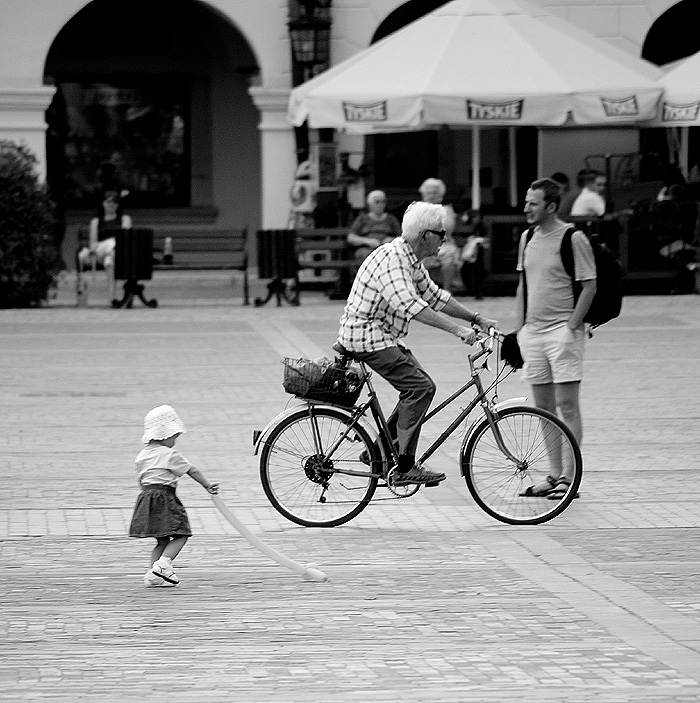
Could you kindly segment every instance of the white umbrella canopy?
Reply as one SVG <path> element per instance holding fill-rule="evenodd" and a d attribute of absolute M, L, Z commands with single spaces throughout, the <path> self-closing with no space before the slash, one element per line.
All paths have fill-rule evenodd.
<path fill-rule="evenodd" d="M 654 117 L 662 88 L 657 83 L 663 73 L 653 65 L 626 53 L 523 0 L 453 0 L 293 90 L 290 97 L 288 116 L 293 125 L 302 125 L 306 119 L 312 128 L 334 128 L 360 134 L 427 129 L 443 125 L 488 125 L 497 126 L 583 124 L 608 124 L 636 122 Z"/>

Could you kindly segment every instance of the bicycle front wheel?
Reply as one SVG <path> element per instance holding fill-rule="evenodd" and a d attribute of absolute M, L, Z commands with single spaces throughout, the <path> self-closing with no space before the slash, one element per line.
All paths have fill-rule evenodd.
<path fill-rule="evenodd" d="M 288 417 L 273 429 L 262 448 L 260 463 L 260 476 L 265 493 L 273 506 L 288 519 L 303 526 L 332 527 L 346 523 L 360 513 L 368 504 L 376 490 L 378 478 L 370 475 L 370 467 L 359 459 L 364 450 L 377 467 L 381 460 L 368 433 L 359 424 L 348 429 L 351 419 L 347 413 L 329 408 L 301 409 Z M 354 472 L 358 475 L 343 472 Z"/>
<path fill-rule="evenodd" d="M 487 513 L 498 520 L 510 524 L 539 524 L 550 520 L 563 512 L 576 496 L 582 476 L 583 464 L 580 449 L 572 432 L 557 416 L 536 407 L 514 406 L 493 414 L 499 437 L 506 451 L 501 449 L 488 418 L 484 417 L 471 431 L 462 450 L 461 467 L 469 490 L 476 503 Z M 571 484 L 563 495 L 556 498 L 547 495 L 538 497 L 524 495 L 528 488 L 546 482 L 547 476 L 571 476 Z"/>

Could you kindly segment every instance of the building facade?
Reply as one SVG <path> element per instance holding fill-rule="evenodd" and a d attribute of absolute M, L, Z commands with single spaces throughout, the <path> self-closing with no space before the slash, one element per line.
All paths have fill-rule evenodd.
<path fill-rule="evenodd" d="M 331 21 L 330 65 L 338 63 L 443 2 L 432 0 L 307 0 L 0 0 L 0 138 L 26 143 L 39 159 L 39 167 L 64 209 L 67 223 L 66 247 L 73 247 L 72 231 L 92 214 L 100 190 L 111 183 L 129 191 L 129 205 L 142 225 L 197 228 L 282 228 L 288 225 L 293 207 L 290 196 L 301 152 L 300 137 L 286 120 L 288 93 L 298 79 L 290 48 L 289 14 L 316 5 L 326 8 Z M 311 133 L 312 154 L 331 153 L 344 197 L 364 172 L 364 188 L 380 186 L 400 197 L 415 191 L 423 177 L 438 175 L 459 194 L 467 187 L 470 143 L 463 133 L 444 131 L 438 134 L 369 138 Z M 545 9 L 634 55 L 664 64 L 700 50 L 700 40 L 691 35 L 694 0 L 537 0 Z M 639 129 L 551 129 L 523 135 L 524 179 L 561 170 L 573 176 L 589 155 L 640 152 Z M 481 152 L 491 168 L 484 179 L 484 204 L 496 205 L 507 179 L 502 135 L 496 130 L 487 134 Z M 343 169 L 354 175 L 342 181 Z"/>

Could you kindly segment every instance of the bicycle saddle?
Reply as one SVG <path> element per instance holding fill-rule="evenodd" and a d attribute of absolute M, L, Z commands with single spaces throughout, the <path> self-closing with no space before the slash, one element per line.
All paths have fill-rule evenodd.
<path fill-rule="evenodd" d="M 348 350 L 338 341 L 337 341 L 332 345 L 332 349 L 339 354 L 346 357 L 351 359 L 356 360 L 356 358 L 352 352 Z"/>

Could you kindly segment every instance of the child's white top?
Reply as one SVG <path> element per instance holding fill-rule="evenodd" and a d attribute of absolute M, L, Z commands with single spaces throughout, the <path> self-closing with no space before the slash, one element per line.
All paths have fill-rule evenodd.
<path fill-rule="evenodd" d="M 186 458 L 175 449 L 158 444 L 148 444 L 140 451 L 135 460 L 135 467 L 138 480 L 141 485 L 152 485 L 157 484 L 175 486 L 180 477 L 194 467 Z"/>

